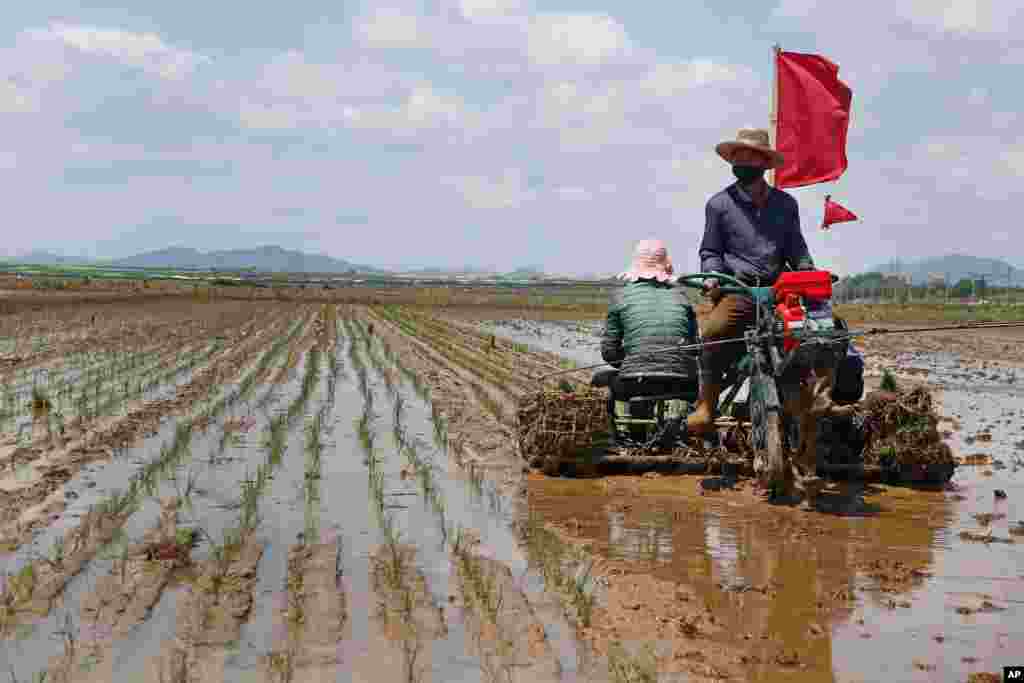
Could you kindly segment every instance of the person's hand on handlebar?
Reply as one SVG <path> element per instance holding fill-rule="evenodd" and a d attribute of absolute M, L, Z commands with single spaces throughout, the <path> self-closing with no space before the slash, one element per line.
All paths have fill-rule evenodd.
<path fill-rule="evenodd" d="M 703 281 L 703 290 L 706 296 L 708 296 L 712 301 L 717 302 L 722 296 L 721 288 L 719 280 L 715 278 L 708 278 Z"/>

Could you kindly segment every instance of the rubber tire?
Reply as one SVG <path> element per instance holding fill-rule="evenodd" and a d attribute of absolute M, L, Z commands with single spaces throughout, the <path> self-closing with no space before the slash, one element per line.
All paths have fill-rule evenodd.
<path fill-rule="evenodd" d="M 770 411 L 764 416 L 765 447 L 755 452 L 754 469 L 757 476 L 766 486 L 784 485 L 786 474 L 786 465 L 783 434 L 780 414 L 775 411 Z"/>

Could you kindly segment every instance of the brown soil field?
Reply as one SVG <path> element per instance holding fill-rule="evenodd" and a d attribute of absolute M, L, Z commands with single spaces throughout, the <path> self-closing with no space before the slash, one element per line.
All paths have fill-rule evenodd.
<path fill-rule="evenodd" d="M 743 479 L 723 488 L 698 475 L 565 479 L 528 471 L 514 445 L 517 401 L 538 388 L 536 377 L 590 357 L 597 304 L 582 312 L 553 294 L 548 306 L 506 297 L 493 303 L 405 289 L 393 291 L 334 293 L 295 300 L 128 296 L 100 304 L 32 291 L 0 317 L 0 339 L 11 339 L 0 451 L 0 657 L 13 681 L 329 681 L 672 681 L 969 680 L 1009 664 L 1024 644 L 1017 608 L 1024 603 L 1020 548 L 1019 418 L 1024 407 L 1015 386 L 1017 350 L 1011 334 L 881 336 L 864 342 L 872 377 L 890 369 L 903 385 L 924 384 L 938 397 L 949 444 L 966 463 L 943 491 L 841 482 L 829 485 L 815 511 L 766 504 Z M 526 320 L 491 332 L 487 324 Z"/>

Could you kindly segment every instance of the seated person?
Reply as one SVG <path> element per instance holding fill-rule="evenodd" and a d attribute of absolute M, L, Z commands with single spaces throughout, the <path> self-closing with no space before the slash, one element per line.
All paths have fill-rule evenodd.
<path fill-rule="evenodd" d="M 619 275 L 627 284 L 613 293 L 601 346 L 602 359 L 620 371 L 609 386 L 614 400 L 622 400 L 641 395 L 651 396 L 672 393 L 696 384 L 698 377 L 695 353 L 676 349 L 682 344 L 697 342 L 696 316 L 681 288 L 674 285 L 672 279 L 673 268 L 665 246 L 660 240 L 643 240 L 636 245 L 631 269 Z"/>

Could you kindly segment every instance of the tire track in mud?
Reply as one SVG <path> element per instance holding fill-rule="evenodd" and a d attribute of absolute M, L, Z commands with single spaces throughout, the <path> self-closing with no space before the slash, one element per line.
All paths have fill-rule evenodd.
<path fill-rule="evenodd" d="M 219 386 L 241 371 L 250 355 L 263 341 L 260 334 L 237 345 L 229 347 L 206 367 L 194 373 L 189 383 L 179 388 L 175 397 L 150 403 L 89 433 L 78 442 L 73 442 L 57 453 L 45 457 L 54 464 L 42 481 L 14 492 L 5 492 L 0 507 L 0 537 L 9 548 L 16 548 L 30 538 L 32 532 L 66 507 L 66 502 L 59 497 L 63 485 L 79 473 L 86 464 L 107 459 L 112 455 L 110 444 L 120 445 L 156 431 L 162 417 L 205 398 L 215 386 Z M 273 327 L 267 328 L 264 334 L 272 334 L 286 319 L 282 317 Z"/>
<path fill-rule="evenodd" d="M 23 596 L 33 599 L 29 606 L 45 614 L 55 597 L 72 578 L 76 583 L 68 588 L 68 602 L 73 604 L 88 587 L 96 568 L 79 576 L 84 567 L 93 565 L 92 560 L 121 530 L 129 518 L 144 522 L 145 510 L 136 512 L 146 492 L 155 497 L 166 479 L 172 480 L 183 459 L 190 456 L 190 441 L 214 417 L 241 400 L 246 400 L 256 385 L 255 378 L 308 326 L 300 322 L 293 326 L 292 332 L 277 342 L 256 361 L 254 368 L 243 375 L 234 392 L 228 392 L 210 406 L 196 411 L 193 416 L 176 426 L 174 442 L 167 448 L 162 448 L 160 456 L 134 475 L 126 494 L 114 494 L 111 500 L 90 508 L 81 524 L 67 533 L 54 547 L 65 557 L 56 573 L 50 572 L 35 595 Z M 190 491 L 195 482 L 188 476 L 187 489 L 183 494 L 176 484 L 170 492 L 172 501 L 184 502 L 187 508 L 192 508 Z M 42 565 L 43 570 L 53 569 L 53 562 L 48 561 L 26 564 L 18 576 L 31 576 Z M 52 616 L 36 628 L 43 635 L 58 633 L 58 617 Z M 79 630 L 88 637 L 97 630 L 83 612 Z M 178 539 L 179 546 L 187 547 L 193 535 L 186 529 L 186 535 Z M 150 591 L 149 607 L 160 597 L 160 591 Z M 71 542 L 84 538 L 87 543 L 84 547 L 71 546 Z M 123 549 L 119 557 L 122 564 L 131 552 Z M 266 394 L 277 393 L 278 387 L 271 387 Z M 72 549 L 69 555 L 62 550 L 67 547 Z M 97 590 L 102 579 L 96 576 Z M 13 595 L 9 592 L 3 595 L 8 599 Z M 223 441 L 217 452 L 223 452 Z"/>

